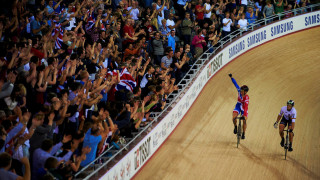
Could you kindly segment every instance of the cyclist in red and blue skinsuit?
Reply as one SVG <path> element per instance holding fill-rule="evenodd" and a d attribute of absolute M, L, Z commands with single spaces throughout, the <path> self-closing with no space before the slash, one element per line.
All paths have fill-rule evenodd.
<path fill-rule="evenodd" d="M 240 87 L 239 86 L 236 81 L 232 76 L 232 74 L 229 74 L 230 77 L 238 92 L 237 104 L 236 104 L 234 109 L 233 112 L 233 120 L 232 118 L 234 125 L 234 134 L 237 134 L 237 120 L 236 118 L 238 115 L 239 114 L 244 118 L 243 123 L 243 130 L 242 139 L 245 139 L 245 131 L 247 126 L 246 122 L 248 115 L 249 95 L 248 97 L 247 93 L 249 90 L 248 86 L 244 85 Z"/>

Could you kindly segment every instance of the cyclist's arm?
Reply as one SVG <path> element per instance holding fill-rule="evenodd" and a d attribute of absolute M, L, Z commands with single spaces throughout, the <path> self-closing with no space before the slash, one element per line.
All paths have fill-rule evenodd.
<path fill-rule="evenodd" d="M 291 125 L 292 130 L 294 130 L 295 124 L 295 122 L 292 122 Z"/>
<path fill-rule="evenodd" d="M 280 120 L 282 116 L 283 115 L 278 115 L 276 123 L 277 121 L 277 124 Z"/>
<path fill-rule="evenodd" d="M 237 89 L 239 91 L 240 91 L 240 87 L 239 86 L 234 78 L 231 78 L 232 81 L 234 85 Z"/>
<path fill-rule="evenodd" d="M 276 122 L 278 123 L 282 117 L 284 113 L 282 110 L 282 108 L 280 112 L 278 115 L 277 121 Z"/>

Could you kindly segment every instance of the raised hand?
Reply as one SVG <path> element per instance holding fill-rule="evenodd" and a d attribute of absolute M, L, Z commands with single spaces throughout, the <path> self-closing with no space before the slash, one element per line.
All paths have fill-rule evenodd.
<path fill-rule="evenodd" d="M 232 73 L 228 74 L 230 78 L 232 78 L 232 74 L 230 74 Z"/>
<path fill-rule="evenodd" d="M 62 142 L 62 143 L 66 143 L 72 140 L 72 135 L 64 135 Z"/>

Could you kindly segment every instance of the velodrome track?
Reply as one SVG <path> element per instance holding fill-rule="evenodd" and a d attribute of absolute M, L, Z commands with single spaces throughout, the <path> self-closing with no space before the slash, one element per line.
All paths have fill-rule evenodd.
<path fill-rule="evenodd" d="M 200 179 L 304 179 L 320 179 L 320 39 L 320 27 L 317 27 L 289 35 L 272 41 L 256 48 L 242 55 L 219 71 L 208 83 L 201 93 L 198 98 L 177 128 L 169 138 L 152 158 L 135 177 L 135 179 Z M 236 137 L 233 133 L 232 111 L 236 102 L 237 95 L 236 90 L 227 74 L 231 72 L 240 85 L 245 84 L 250 88 L 249 94 L 250 98 L 248 126 L 245 140 L 241 142 L 239 149 L 236 148 Z M 287 160 L 284 160 L 284 152 L 280 145 L 280 138 L 277 130 L 273 126 L 281 107 L 286 105 L 286 101 L 290 99 L 295 100 L 297 112 L 297 116 L 294 141 L 293 145 L 294 151 L 288 154 Z"/>

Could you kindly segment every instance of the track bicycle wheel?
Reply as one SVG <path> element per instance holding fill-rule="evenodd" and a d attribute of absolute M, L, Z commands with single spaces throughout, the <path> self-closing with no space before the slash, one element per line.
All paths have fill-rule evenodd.
<path fill-rule="evenodd" d="M 285 146 L 284 145 L 285 149 L 285 161 L 286 159 L 287 153 L 289 144 L 288 140 L 289 142 L 288 133 L 287 131 Z"/>
<path fill-rule="evenodd" d="M 237 149 L 240 143 L 241 135 L 241 129 L 242 131 L 241 124 L 241 119 L 239 119 L 239 122 L 237 136 Z"/>

